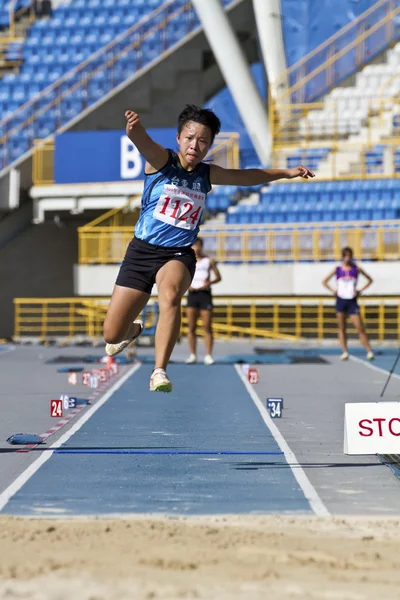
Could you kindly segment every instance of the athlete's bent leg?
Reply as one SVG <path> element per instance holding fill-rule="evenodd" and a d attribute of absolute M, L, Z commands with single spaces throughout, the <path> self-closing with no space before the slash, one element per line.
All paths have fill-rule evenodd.
<path fill-rule="evenodd" d="M 199 315 L 199 309 L 192 307 L 186 307 L 186 314 L 188 322 L 188 343 L 191 357 L 187 360 L 191 359 L 190 363 L 195 360 L 196 352 L 197 340 L 196 336 L 197 322 Z"/>
<path fill-rule="evenodd" d="M 208 359 L 208 363 L 211 364 L 210 359 L 212 356 L 213 343 L 212 324 L 212 310 L 201 310 L 200 312 L 203 323 L 204 335 L 204 339 L 206 351 L 206 358 Z"/>
<path fill-rule="evenodd" d="M 170 260 L 157 272 L 156 281 L 158 291 L 159 315 L 155 338 L 155 369 L 161 369 L 165 370 L 178 337 L 180 331 L 181 317 L 181 301 L 183 296 L 189 287 L 191 282 L 191 277 L 188 268 L 181 262 L 177 260 Z"/>
<path fill-rule="evenodd" d="M 342 351 L 342 359 L 348 358 L 347 342 L 346 333 L 346 321 L 347 315 L 343 312 L 337 312 L 338 330 L 338 335 L 339 341 Z"/>
<path fill-rule="evenodd" d="M 368 337 L 365 331 L 363 322 L 361 316 L 358 314 L 351 314 L 350 317 L 351 321 L 359 336 L 360 341 L 369 354 L 373 354 L 372 349 L 369 342 Z"/>
<path fill-rule="evenodd" d="M 104 323 L 103 329 L 104 339 L 106 343 L 115 344 L 133 337 L 137 332 L 138 325 L 133 323 L 145 306 L 150 298 L 150 294 L 130 288 L 115 285 Z"/>

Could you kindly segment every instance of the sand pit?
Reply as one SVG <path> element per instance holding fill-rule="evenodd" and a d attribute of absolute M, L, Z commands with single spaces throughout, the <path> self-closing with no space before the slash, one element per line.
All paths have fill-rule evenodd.
<path fill-rule="evenodd" d="M 200 598 L 209 599 L 326 599 L 333 600 L 400 599 L 400 549 L 399 520 L 367 519 L 322 519 L 279 517 L 227 517 L 183 519 L 154 519 L 133 517 L 113 520 L 109 519 L 45 520 L 2 517 L 0 521 L 0 599 L 59 600 L 123 600 Z"/>

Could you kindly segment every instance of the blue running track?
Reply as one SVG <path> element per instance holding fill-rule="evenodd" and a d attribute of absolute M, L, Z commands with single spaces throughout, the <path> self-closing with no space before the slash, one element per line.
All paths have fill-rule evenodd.
<path fill-rule="evenodd" d="M 151 366 L 143 365 L 108 400 L 25 484 L 11 499 L 1 512 L 16 515 L 105 515 L 121 513 L 204 514 L 296 513 L 311 514 L 310 506 L 272 435 L 265 424 L 233 366 L 221 365 L 211 367 L 170 365 L 169 372 L 175 388 L 171 394 L 155 394 L 148 391 Z"/>

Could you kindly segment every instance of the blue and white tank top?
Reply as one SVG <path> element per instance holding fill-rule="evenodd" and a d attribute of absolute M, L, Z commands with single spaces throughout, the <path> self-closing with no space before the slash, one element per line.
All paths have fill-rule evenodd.
<path fill-rule="evenodd" d="M 357 293 L 356 289 L 359 271 L 358 267 L 356 265 L 352 265 L 350 269 L 345 269 L 341 266 L 336 267 L 337 291 L 337 296 L 342 299 L 354 299 Z"/>
<path fill-rule="evenodd" d="M 177 154 L 172 150 L 168 149 L 169 157 L 165 166 L 155 173 L 145 176 L 145 180 L 141 212 L 135 228 L 135 237 L 151 244 L 168 247 L 179 247 L 191 246 L 197 237 L 207 194 L 211 190 L 210 175 L 210 165 L 200 162 L 193 171 L 187 171 L 181 166 Z"/>

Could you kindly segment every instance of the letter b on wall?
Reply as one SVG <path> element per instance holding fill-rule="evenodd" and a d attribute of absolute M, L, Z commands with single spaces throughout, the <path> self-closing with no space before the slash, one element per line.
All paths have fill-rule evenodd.
<path fill-rule="evenodd" d="M 143 160 L 138 150 L 125 134 L 121 137 L 120 146 L 121 151 L 120 156 L 120 173 L 121 179 L 135 179 L 139 177 L 142 171 L 143 165 Z"/>

